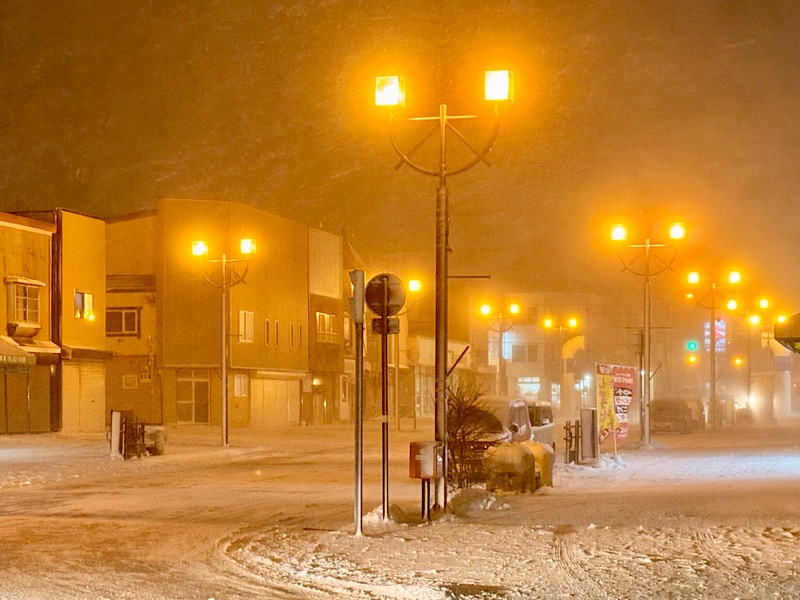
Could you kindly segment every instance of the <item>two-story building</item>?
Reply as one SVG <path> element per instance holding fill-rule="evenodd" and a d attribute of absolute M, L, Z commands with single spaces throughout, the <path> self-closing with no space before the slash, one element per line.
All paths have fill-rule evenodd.
<path fill-rule="evenodd" d="M 220 201 L 160 198 L 152 211 L 107 221 L 108 308 L 107 321 L 108 348 L 115 354 L 109 368 L 108 389 L 109 409 L 133 410 L 138 418 L 172 424 L 220 424 L 222 412 L 222 358 L 223 338 L 227 347 L 228 419 L 230 427 L 269 427 L 340 420 L 340 378 L 344 374 L 343 331 L 345 301 L 342 297 L 342 237 L 241 204 Z M 255 255 L 241 255 L 239 249 L 240 239 L 255 240 Z M 193 255 L 193 242 L 203 241 L 209 253 L 200 257 Z"/>
<path fill-rule="evenodd" d="M 58 349 L 51 339 L 50 306 L 51 288 L 51 258 L 53 239 L 56 229 L 54 225 L 22 216 L 0 213 L 0 271 L 5 289 L 0 296 L 0 312 L 5 321 L 0 337 L 0 433 L 23 433 L 46 432 L 51 430 L 51 414 L 55 411 L 51 404 L 51 386 L 55 385 L 55 365 L 58 361 Z"/>

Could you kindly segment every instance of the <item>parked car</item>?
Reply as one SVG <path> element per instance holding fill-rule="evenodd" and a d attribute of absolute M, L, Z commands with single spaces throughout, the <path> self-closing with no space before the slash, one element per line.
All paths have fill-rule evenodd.
<path fill-rule="evenodd" d="M 540 400 L 526 401 L 531 426 L 532 438 L 534 441 L 550 445 L 555 451 L 555 429 L 552 406 L 550 402 Z"/>
<path fill-rule="evenodd" d="M 510 433 L 510 441 L 518 442 L 531 440 L 555 447 L 555 427 L 553 417 L 552 405 L 548 402 L 509 396 L 494 396 L 485 398 L 487 405 L 501 421 L 503 425 Z"/>
<path fill-rule="evenodd" d="M 650 409 L 650 429 L 654 432 L 672 432 L 689 433 L 695 429 L 695 421 L 692 410 L 686 400 L 680 399 L 660 399 L 652 401 Z"/>

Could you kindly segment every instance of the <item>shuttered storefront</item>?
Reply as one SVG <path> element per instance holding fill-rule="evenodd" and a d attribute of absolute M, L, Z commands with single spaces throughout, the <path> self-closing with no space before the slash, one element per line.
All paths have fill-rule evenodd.
<path fill-rule="evenodd" d="M 102 432 L 105 428 L 105 363 L 101 361 L 78 361 L 68 362 L 64 361 L 63 366 L 63 432 Z"/>
<path fill-rule="evenodd" d="M 301 379 L 287 379 L 253 378 L 251 382 L 251 405 L 250 426 L 257 428 L 267 428 L 288 425 L 299 425 L 300 419 Z"/>

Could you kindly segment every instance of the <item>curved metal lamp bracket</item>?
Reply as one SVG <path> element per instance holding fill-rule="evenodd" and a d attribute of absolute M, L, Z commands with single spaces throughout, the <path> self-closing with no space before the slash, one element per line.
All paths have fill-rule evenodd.
<path fill-rule="evenodd" d="M 459 174 L 468 170 L 481 162 L 491 166 L 486 159 L 499 134 L 499 123 L 497 107 L 495 104 L 492 132 L 486 144 L 480 149 L 474 147 L 466 138 L 450 121 L 457 120 L 478 119 L 475 115 L 410 118 L 405 121 L 434 121 L 438 122 L 424 137 L 406 152 L 401 148 L 396 136 L 394 126 L 394 113 L 390 115 L 389 133 L 392 145 L 401 160 L 395 167 L 397 171 L 405 164 L 416 171 L 426 175 L 441 177 Z M 452 132 L 470 151 L 474 155 L 473 159 L 454 169 L 448 171 L 444 163 L 435 169 L 428 168 L 412 160 L 412 155 L 424 145 L 435 133 L 440 132 L 443 141 L 447 131 Z"/>

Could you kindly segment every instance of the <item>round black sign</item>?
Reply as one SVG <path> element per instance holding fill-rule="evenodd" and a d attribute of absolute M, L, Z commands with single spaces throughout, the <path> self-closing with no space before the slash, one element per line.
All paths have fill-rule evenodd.
<path fill-rule="evenodd" d="M 397 276 L 387 273 L 383 273 L 372 277 L 367 284 L 365 290 L 365 299 L 366 303 L 372 312 L 380 316 L 391 316 L 396 314 L 403 308 L 405 301 L 405 290 L 403 282 Z"/>

